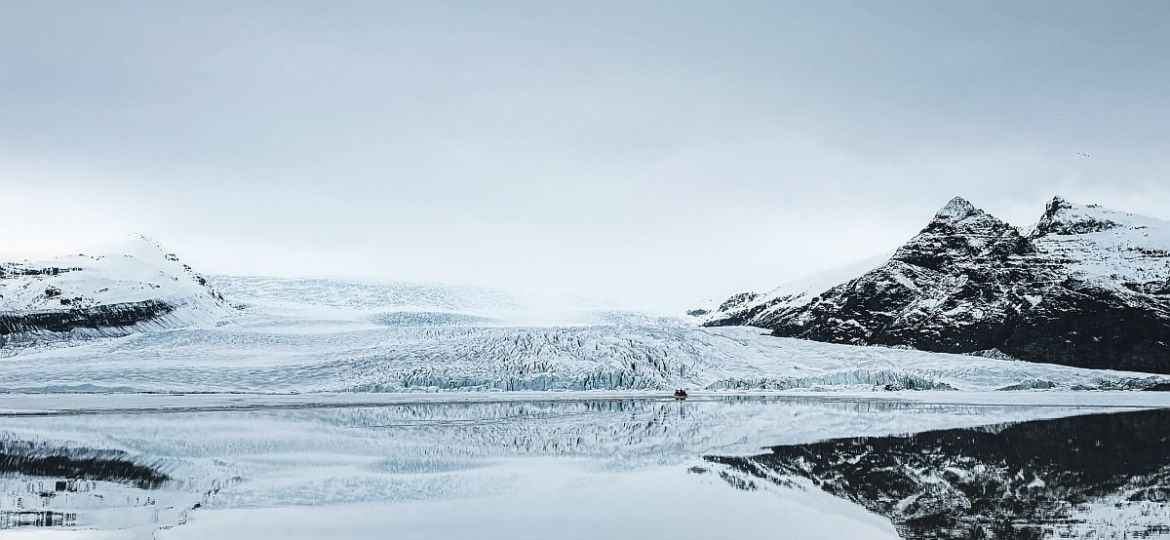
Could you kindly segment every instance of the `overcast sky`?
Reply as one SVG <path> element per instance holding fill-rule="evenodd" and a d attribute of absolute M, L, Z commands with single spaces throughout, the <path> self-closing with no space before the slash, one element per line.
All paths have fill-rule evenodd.
<path fill-rule="evenodd" d="M 1163 1 L 640 2 L 636 1 L 318 2 L 68 2 L 11 0 L 0 5 L 0 252 L 38 254 L 69 251 L 133 231 L 153 236 L 205 273 L 324 275 L 435 281 L 592 295 L 636 306 L 676 310 L 740 290 L 759 289 L 891 249 L 913 234 L 954 194 L 1021 226 L 1035 220 L 1053 194 L 1170 219 L 1170 3 Z"/>

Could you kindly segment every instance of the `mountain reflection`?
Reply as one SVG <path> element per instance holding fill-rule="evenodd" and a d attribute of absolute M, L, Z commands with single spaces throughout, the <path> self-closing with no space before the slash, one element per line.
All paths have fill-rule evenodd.
<path fill-rule="evenodd" d="M 1170 410 L 1148 411 L 1090 415 L 975 428 L 938 430 L 903 436 L 840 438 L 816 443 L 774 446 L 769 453 L 746 457 L 707 456 L 708 461 L 724 464 L 746 475 L 785 486 L 794 486 L 793 479 L 805 479 L 827 492 L 849 500 L 891 520 L 904 538 L 1026 539 L 1056 537 L 1141 538 L 1170 536 Z M 730 482 L 740 488 L 744 482 Z"/>

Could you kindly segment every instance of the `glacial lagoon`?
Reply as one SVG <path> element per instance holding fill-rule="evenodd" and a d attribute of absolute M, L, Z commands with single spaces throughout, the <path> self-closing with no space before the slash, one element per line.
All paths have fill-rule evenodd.
<path fill-rule="evenodd" d="M 1132 393 L 1041 393 L 945 399 L 826 395 L 695 395 L 684 401 L 647 394 L 478 395 L 369 397 L 307 396 L 91 396 L 80 400 L 0 398 L 0 535 L 21 538 L 381 538 L 392 532 L 394 538 L 641 538 L 664 535 L 676 538 L 1170 538 L 1170 411 L 1160 394 Z"/>

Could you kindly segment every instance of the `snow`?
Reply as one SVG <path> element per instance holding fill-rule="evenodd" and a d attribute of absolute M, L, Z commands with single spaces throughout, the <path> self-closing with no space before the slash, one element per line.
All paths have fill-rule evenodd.
<path fill-rule="evenodd" d="M 113 307 L 154 302 L 167 305 L 170 309 L 155 320 L 143 322 L 122 332 L 151 330 L 196 324 L 211 324 L 230 315 L 231 310 L 215 291 L 204 285 L 204 279 L 172 254 L 165 251 L 155 242 L 145 237 L 136 236 L 91 254 L 66 255 L 45 261 L 23 261 L 0 265 L 0 314 L 15 316 L 73 311 L 86 308 Z M 107 334 L 106 329 L 88 328 L 75 332 L 73 337 Z"/>
<path fill-rule="evenodd" d="M 968 201 L 960 197 L 953 197 L 935 216 L 934 220 L 953 222 L 961 221 L 970 217 L 979 215 L 981 212 Z"/>
<path fill-rule="evenodd" d="M 1077 234 L 1048 234 L 1034 238 L 1034 243 L 1041 252 L 1052 259 L 1065 261 L 1073 277 L 1107 288 L 1129 294 L 1135 294 L 1127 285 L 1146 284 L 1165 286 L 1170 282 L 1170 222 L 1090 205 L 1075 205 L 1064 201 L 1048 224 L 1050 228 L 1054 222 L 1071 230 L 1086 230 Z M 1078 224 L 1107 224 L 1103 226 L 1086 226 L 1078 228 Z M 1044 221 L 1031 229 L 1037 230 L 1044 225 Z"/>
<path fill-rule="evenodd" d="M 0 311 L 18 312 L 42 309 L 60 309 L 60 298 L 82 298 L 72 307 L 84 307 L 155 300 L 185 304 L 210 297 L 209 291 L 194 279 L 197 275 L 174 256 L 165 252 L 157 243 L 144 237 L 136 237 L 119 244 L 107 247 L 102 253 L 67 255 L 44 261 L 26 261 L 14 264 L 20 267 L 33 268 L 57 267 L 63 271 L 59 274 L 30 276 L 25 279 L 0 279 Z M 45 295 L 45 288 L 57 288 L 61 294 L 50 297 Z"/>
<path fill-rule="evenodd" d="M 906 288 L 914 291 L 918 291 L 919 287 L 910 279 L 900 272 L 893 273 L 894 278 L 898 284 Z"/>
<path fill-rule="evenodd" d="M 714 310 L 702 320 L 708 321 L 722 319 L 760 307 L 764 308 L 754 319 L 766 319 L 768 315 L 808 304 L 821 293 L 839 284 L 884 264 L 893 255 L 893 251 L 868 258 L 846 265 L 814 274 L 782 285 L 750 301 L 724 312 Z"/>

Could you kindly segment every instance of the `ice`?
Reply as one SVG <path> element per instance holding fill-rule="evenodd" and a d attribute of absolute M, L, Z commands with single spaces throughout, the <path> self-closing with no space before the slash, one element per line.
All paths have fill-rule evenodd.
<path fill-rule="evenodd" d="M 539 309 L 452 303 L 440 311 L 415 297 L 403 299 L 415 309 L 400 311 L 280 301 L 278 305 L 256 304 L 220 322 L 110 338 L 71 341 L 10 350 L 0 362 L 0 390 L 11 392 L 240 392 L 263 393 L 517 390 L 666 389 L 774 389 L 849 387 L 990 390 L 1017 386 L 1026 381 L 1044 380 L 1057 388 L 1117 388 L 1146 386 L 1164 378 L 1135 373 L 1099 371 L 998 359 L 885 348 L 838 345 L 767 336 L 759 329 L 743 327 L 703 328 L 686 319 L 631 312 L 592 310 L 543 311 Z M 275 280 L 264 280 L 260 289 L 277 298 L 291 298 L 291 294 L 274 292 Z M 247 279 L 225 288 L 243 292 Z"/>

